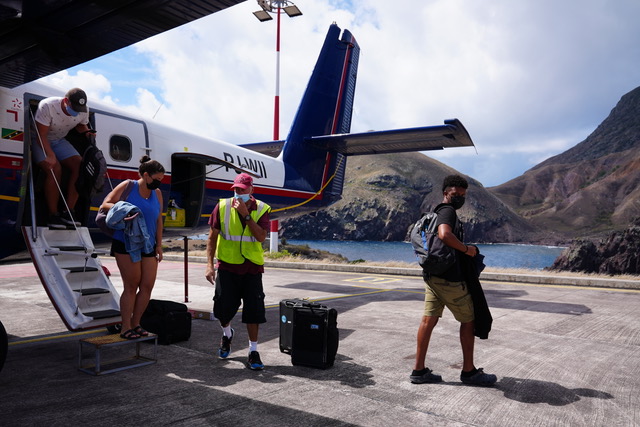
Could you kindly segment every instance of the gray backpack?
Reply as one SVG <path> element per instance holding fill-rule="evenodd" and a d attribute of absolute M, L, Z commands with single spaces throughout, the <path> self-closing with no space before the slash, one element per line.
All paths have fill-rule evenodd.
<path fill-rule="evenodd" d="M 438 216 L 436 211 L 424 213 L 422 216 L 414 225 L 410 234 L 410 240 L 419 263 L 425 273 L 436 275 L 440 275 L 453 266 L 456 260 L 456 254 L 454 249 L 444 244 L 438 236 L 437 225 Z"/>

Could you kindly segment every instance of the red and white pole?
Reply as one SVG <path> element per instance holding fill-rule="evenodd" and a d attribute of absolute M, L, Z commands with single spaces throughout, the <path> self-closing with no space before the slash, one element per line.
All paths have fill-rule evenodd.
<path fill-rule="evenodd" d="M 279 141 L 279 100 L 280 78 L 280 41 L 281 9 L 278 5 L 277 12 L 277 21 L 276 44 L 276 80 L 274 104 L 274 124 L 273 137 L 274 141 Z M 272 220 L 270 230 L 270 252 L 278 252 L 278 242 L 279 238 L 278 234 L 279 224 L 279 220 Z"/>
<path fill-rule="evenodd" d="M 277 9 L 277 23 L 276 46 L 276 84 L 275 88 L 274 111 L 274 130 L 273 137 L 274 141 L 279 140 L 279 101 L 280 79 L 280 39 L 281 17 L 281 9 L 279 6 Z"/>
<path fill-rule="evenodd" d="M 279 225 L 279 221 L 277 220 L 272 220 L 270 223 L 270 252 L 278 252 L 278 243 L 279 235 L 278 231 Z"/>

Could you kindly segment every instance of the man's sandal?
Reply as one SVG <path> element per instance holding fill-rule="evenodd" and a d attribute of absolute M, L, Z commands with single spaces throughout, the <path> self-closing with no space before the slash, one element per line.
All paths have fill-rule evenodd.
<path fill-rule="evenodd" d="M 135 327 L 134 326 L 133 330 L 135 333 L 143 337 L 145 337 L 149 335 L 149 332 L 144 329 L 139 325 Z"/>
<path fill-rule="evenodd" d="M 120 337 L 124 339 L 130 340 L 137 339 L 141 337 L 134 329 L 130 329 L 120 334 Z"/>

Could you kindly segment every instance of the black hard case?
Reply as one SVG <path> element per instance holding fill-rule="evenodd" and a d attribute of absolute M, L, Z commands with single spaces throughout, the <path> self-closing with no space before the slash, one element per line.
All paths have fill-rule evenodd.
<path fill-rule="evenodd" d="M 280 302 L 280 351 L 291 355 L 293 365 L 300 365 L 324 369 L 333 366 L 339 343 L 339 332 L 337 326 L 337 310 L 320 304 L 298 299 L 285 299 Z"/>
<path fill-rule="evenodd" d="M 187 311 L 187 305 L 172 301 L 157 300 L 151 299 L 141 319 L 141 326 L 148 331 L 158 335 L 158 344 L 167 345 L 177 342 L 189 340 L 191 333 L 192 314 Z"/>

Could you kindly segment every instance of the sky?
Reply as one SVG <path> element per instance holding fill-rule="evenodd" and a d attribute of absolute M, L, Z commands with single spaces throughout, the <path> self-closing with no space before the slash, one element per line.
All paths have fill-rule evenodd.
<path fill-rule="evenodd" d="M 280 138 L 285 139 L 329 26 L 333 22 L 353 33 L 361 48 L 360 60 L 351 132 L 442 125 L 445 119 L 458 118 L 468 130 L 476 147 L 454 148 L 426 154 L 491 187 L 516 178 L 535 165 L 578 144 L 597 128 L 624 94 L 640 86 L 640 0 L 432 0 L 298 0 L 302 16 L 290 18 L 283 14 L 281 29 L 280 78 Z M 96 99 L 203 135 L 237 144 L 272 140 L 276 72 L 276 21 L 260 22 L 251 14 L 260 8 L 255 0 L 248 1 L 49 77 L 44 80 L 64 89 L 78 85 L 86 90 L 90 101 Z"/>

